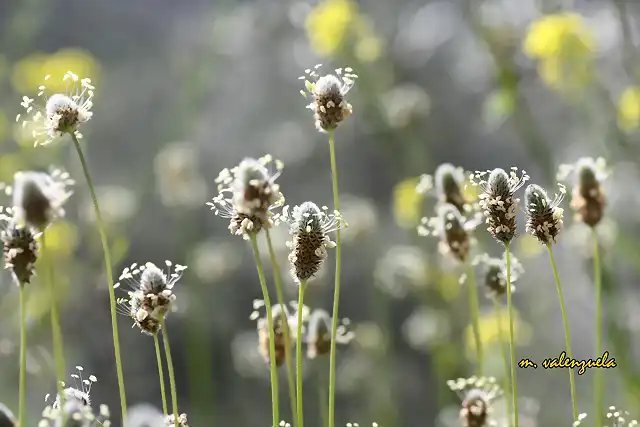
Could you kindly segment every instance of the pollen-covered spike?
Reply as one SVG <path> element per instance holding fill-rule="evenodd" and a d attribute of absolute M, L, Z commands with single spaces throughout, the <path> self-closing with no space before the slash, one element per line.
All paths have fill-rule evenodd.
<path fill-rule="evenodd" d="M 563 210 L 559 206 L 564 197 L 564 192 L 563 187 L 560 193 L 554 200 L 551 200 L 543 188 L 534 184 L 530 184 L 525 191 L 525 202 L 527 221 L 526 226 L 526 230 L 543 244 L 550 244 L 554 242 L 562 227 Z"/>
<path fill-rule="evenodd" d="M 11 270 L 16 283 L 21 286 L 28 284 L 35 273 L 35 264 L 38 258 L 39 252 L 39 245 L 36 239 L 36 235 L 34 230 L 27 226 L 19 226 L 11 220 L 5 227 L 1 234 L 3 245 L 3 251 L 5 268 Z"/>

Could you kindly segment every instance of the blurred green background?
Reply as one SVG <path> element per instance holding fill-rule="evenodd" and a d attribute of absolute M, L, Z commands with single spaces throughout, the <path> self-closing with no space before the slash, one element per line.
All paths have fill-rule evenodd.
<path fill-rule="evenodd" d="M 99 378 L 92 391 L 93 401 L 110 405 L 116 426 L 119 407 L 103 261 L 89 197 L 77 159 L 67 140 L 38 149 L 15 121 L 22 95 L 34 96 L 45 74 L 51 74 L 50 90 L 68 69 L 96 85 L 94 117 L 83 129 L 88 158 L 108 224 L 117 272 L 132 262 L 162 263 L 166 258 L 190 267 L 176 289 L 179 311 L 169 317 L 180 404 L 194 426 L 266 427 L 270 419 L 268 367 L 258 354 L 255 324 L 248 318 L 260 290 L 248 243 L 228 233 L 227 225 L 204 205 L 216 192 L 215 179 L 222 168 L 235 166 L 243 157 L 271 154 L 286 164 L 279 182 L 288 204 L 312 201 L 331 206 L 331 179 L 326 136 L 316 132 L 297 77 L 318 62 L 326 70 L 350 65 L 360 77 L 349 97 L 355 113 L 336 133 L 343 213 L 350 225 L 345 234 L 341 315 L 351 318 L 357 338 L 338 354 L 338 422 L 379 423 L 382 427 L 455 426 L 460 400 L 446 388 L 445 380 L 470 375 L 473 352 L 464 287 L 459 284 L 460 267 L 441 259 L 435 239 L 418 237 L 415 228 L 422 216 L 432 216 L 435 199 L 414 192 L 420 175 L 447 161 L 471 171 L 516 166 L 527 170 L 535 183 L 554 188 L 557 167 L 583 156 L 604 156 L 613 171 L 607 183 L 607 218 L 599 227 L 603 250 L 608 350 L 620 366 L 605 372 L 608 404 L 640 411 L 640 349 L 635 335 L 640 331 L 640 216 L 639 170 L 640 68 L 638 61 L 640 2 L 633 0 L 426 0 L 215 1 L 199 0 L 0 0 L 0 181 L 11 181 L 16 170 L 64 166 L 78 181 L 65 221 L 55 225 L 48 243 L 55 247 L 68 373 L 78 364 Z M 556 357 L 564 346 L 559 306 L 546 254 L 534 239 L 521 235 L 514 248 L 526 271 L 516 287 L 518 358 Z M 575 358 L 592 358 L 594 305 L 588 229 L 572 220 L 569 210 L 556 251 L 569 312 Z M 29 288 L 29 344 L 28 408 L 34 423 L 42 410 L 44 394 L 54 392 L 55 376 L 50 351 L 49 296 L 37 278 Z M 570 393 L 565 370 L 518 370 L 518 384 L 530 426 L 571 425 Z M 149 403 L 161 407 L 152 339 L 130 328 L 130 319 L 119 316 L 128 404 Z M 18 374 L 17 293 L 7 272 L 0 279 L 0 399 L 16 411 Z M 329 359 L 306 362 L 306 411 L 309 427 L 321 427 Z M 482 336 L 489 351 L 488 371 L 500 379 L 503 372 L 493 305 L 482 298 Z M 319 278 L 309 285 L 310 306 L 331 309 L 333 254 Z M 591 412 L 592 370 L 577 378 L 581 412 Z M 500 249 L 480 226 L 475 252 L 501 256 Z M 272 231 L 284 271 L 286 265 L 285 227 Z M 281 374 L 281 413 L 290 421 L 283 370 Z M 296 290 L 287 274 L 287 297 L 296 299 Z"/>

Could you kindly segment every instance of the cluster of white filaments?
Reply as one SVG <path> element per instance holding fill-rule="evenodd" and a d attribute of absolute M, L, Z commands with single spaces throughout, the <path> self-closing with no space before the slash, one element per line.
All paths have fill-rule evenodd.
<path fill-rule="evenodd" d="M 287 242 L 287 246 L 291 251 L 289 255 L 289 260 L 292 267 L 291 272 L 293 278 L 298 282 L 308 280 L 316 274 L 327 257 L 327 249 L 335 247 L 335 243 L 328 237 L 329 233 L 348 226 L 339 212 L 328 213 L 328 207 L 324 206 L 320 208 L 314 203 L 309 201 L 294 207 L 290 214 L 288 205 L 284 207 L 277 219 L 289 223 L 292 240 Z"/>
<path fill-rule="evenodd" d="M 350 67 L 336 69 L 335 74 L 319 75 L 317 70 L 323 65 L 319 64 L 312 69 L 305 69 L 305 75 L 299 77 L 300 80 L 304 80 L 305 89 L 299 92 L 306 98 L 309 93 L 313 98 L 313 102 L 306 107 L 314 112 L 314 116 L 316 128 L 320 131 L 329 131 L 334 129 L 344 120 L 352 114 L 352 106 L 346 101 L 345 97 L 355 84 L 355 81 L 358 77 Z"/>
<path fill-rule="evenodd" d="M 478 377 L 474 376 L 469 378 L 462 378 L 447 381 L 448 387 L 457 394 L 462 401 L 460 413 L 460 421 L 463 427 L 478 427 L 497 426 L 496 422 L 492 417 L 492 402 L 498 397 L 502 395 L 502 391 L 497 384 L 495 377 Z"/>
<path fill-rule="evenodd" d="M 473 186 L 479 186 L 482 192 L 479 197 L 479 206 L 484 212 L 489 233 L 498 241 L 502 243 L 508 243 L 516 236 L 516 223 L 517 207 L 520 200 L 514 195 L 530 178 L 524 170 L 518 177 L 516 167 L 512 167 L 509 174 L 499 168 L 492 171 L 482 171 L 470 175 L 469 180 Z"/>
<path fill-rule="evenodd" d="M 216 180 L 218 187 L 218 195 L 207 203 L 216 215 L 230 220 L 229 231 L 235 235 L 241 235 L 246 239 L 249 232 L 257 233 L 263 228 L 270 228 L 273 224 L 272 217 L 272 210 L 283 205 L 284 199 L 275 181 L 280 175 L 284 164 L 278 160 L 274 160 L 270 154 L 258 159 L 245 158 L 237 167 L 222 170 Z M 270 165 L 275 163 L 276 172 L 272 173 Z"/>
<path fill-rule="evenodd" d="M 286 305 L 274 304 L 271 309 L 273 324 L 275 360 L 276 366 L 281 366 L 285 360 L 286 348 L 292 344 L 292 339 L 295 335 L 297 317 L 291 313 L 289 309 Z M 270 362 L 270 350 L 269 323 L 266 313 L 261 316 L 260 312 L 265 306 L 264 300 L 254 300 L 253 305 L 253 310 L 249 318 L 256 321 L 258 336 L 258 352 L 266 362 Z M 297 310 L 297 303 L 291 301 L 290 305 Z M 302 313 L 304 317 L 308 316 L 308 310 Z"/>
<path fill-rule="evenodd" d="M 473 244 L 475 240 L 471 234 L 482 221 L 481 214 L 477 213 L 474 217 L 467 219 L 461 214 L 457 207 L 452 204 L 445 203 L 439 205 L 437 209 L 437 216 L 431 218 L 423 217 L 417 228 L 418 235 L 423 236 L 434 236 L 440 238 L 439 247 L 440 252 L 444 255 L 451 255 L 460 261 L 464 261 L 468 255 L 471 244 Z"/>
<path fill-rule="evenodd" d="M 480 264 L 484 266 L 484 282 L 487 292 L 487 297 L 492 298 L 501 296 L 506 294 L 507 290 L 507 276 L 506 253 L 500 258 L 496 258 L 490 257 L 487 252 L 475 257 L 472 264 L 475 266 Z M 514 284 L 524 273 L 524 268 L 517 258 L 513 255 L 510 256 L 511 273 L 509 278 L 511 283 L 511 290 L 513 293 L 516 289 Z"/>
<path fill-rule="evenodd" d="M 92 411 L 90 394 L 93 384 L 98 381 L 94 375 L 90 375 L 85 379 L 82 374 L 84 370 L 82 366 L 76 366 L 77 373 L 71 375 L 75 385 L 68 387 L 62 382 L 63 390 L 63 396 L 56 395 L 56 399 L 43 410 L 42 419 L 39 423 L 38 427 L 60 426 L 63 419 L 71 420 L 76 423 L 72 425 L 79 425 L 85 427 L 109 427 L 110 423 L 109 418 L 110 414 L 107 405 L 100 405 L 98 416 Z M 45 402 L 49 401 L 50 395 L 45 396 Z"/>
<path fill-rule="evenodd" d="M 442 163 L 436 170 L 434 176 L 425 174 L 421 175 L 415 191 L 419 194 L 425 194 L 434 192 L 440 204 L 446 203 L 454 205 L 461 213 L 467 213 L 472 209 L 472 205 L 466 198 L 463 191 L 466 177 L 463 167 L 456 167 L 449 163 Z"/>
<path fill-rule="evenodd" d="M 64 217 L 65 212 L 63 207 L 73 193 L 71 188 L 75 182 L 66 171 L 52 167 L 49 173 L 34 171 L 19 171 L 15 173 L 13 186 L 2 184 L 6 193 L 12 195 L 13 213 L 16 224 L 27 224 L 41 231 L 57 219 Z"/>
<path fill-rule="evenodd" d="M 45 145 L 66 133 L 72 134 L 79 138 L 83 137 L 78 129 L 82 123 L 87 122 L 92 116 L 91 109 L 93 105 L 94 87 L 91 83 L 91 79 L 85 78 L 81 79 L 69 70 L 62 79 L 68 84 L 65 92 L 53 94 L 49 97 L 45 96 L 46 86 L 41 85 L 37 96 L 44 99 L 45 105 L 40 107 L 34 104 L 34 99 L 24 96 L 21 104 L 24 108 L 28 118 L 22 121 L 23 127 L 30 126 L 35 145 Z M 16 118 L 17 123 L 23 117 L 19 114 Z M 51 77 L 47 75 L 44 80 L 48 81 Z"/>
<path fill-rule="evenodd" d="M 618 410 L 615 406 L 610 406 L 606 415 L 606 422 L 604 427 L 638 427 L 640 424 L 637 420 L 628 418 L 630 417 L 629 412 L 625 411 Z M 572 427 L 578 427 L 583 425 L 583 421 L 587 418 L 587 413 L 582 413 L 578 415 L 578 419 L 572 424 Z"/>
<path fill-rule="evenodd" d="M 308 327 L 304 329 L 307 332 L 303 338 L 307 345 L 307 358 L 312 359 L 318 356 L 325 355 L 330 352 L 331 342 L 331 328 L 332 318 L 326 310 L 320 309 L 314 309 L 308 317 Z M 339 324 L 336 333 L 336 344 L 347 345 L 355 338 L 355 333 L 349 329 L 350 321 L 348 318 L 339 319 Z"/>
<path fill-rule="evenodd" d="M 173 287 L 181 278 L 187 267 L 179 264 L 174 265 L 170 260 L 165 261 L 166 269 L 162 270 L 151 262 L 141 265 L 134 263 L 129 267 L 125 268 L 119 278 L 119 282 L 114 287 L 119 287 L 121 283 L 126 283 L 130 286 L 129 299 L 119 299 L 120 305 L 125 307 L 120 313 L 131 317 L 134 321 L 134 326 L 138 327 L 143 333 L 152 335 L 157 333 L 166 315 L 173 309 L 176 297 L 173 291 Z"/>
<path fill-rule="evenodd" d="M 171 414 L 167 415 L 164 421 L 165 427 L 189 427 L 187 417 L 187 415 L 183 413 L 178 416 L 178 418 L 177 423 L 175 419 L 175 414 Z"/>
<path fill-rule="evenodd" d="M 558 184 L 559 188 L 559 192 L 555 194 L 553 200 L 549 198 L 546 192 L 542 187 L 533 184 L 528 186 L 525 195 L 526 214 L 527 216 L 526 231 L 535 237 L 543 244 L 548 244 L 554 241 L 562 228 L 563 222 L 563 209 L 559 207 L 564 199 L 567 190 L 563 184 Z"/>

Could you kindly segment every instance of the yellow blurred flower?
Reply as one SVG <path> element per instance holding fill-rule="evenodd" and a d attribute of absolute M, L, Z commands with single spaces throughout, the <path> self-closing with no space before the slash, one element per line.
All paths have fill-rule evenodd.
<path fill-rule="evenodd" d="M 78 244 L 78 232 L 76 227 L 68 221 L 56 221 L 47 230 L 46 244 L 48 251 L 52 251 L 59 257 L 66 257 L 72 254 L 75 250 Z"/>
<path fill-rule="evenodd" d="M 39 87 L 42 83 L 45 75 L 50 75 L 51 77 L 47 82 L 47 89 L 54 92 L 64 92 L 67 86 L 67 82 L 63 81 L 64 75 L 70 70 L 79 75 L 90 78 L 95 81 L 98 77 L 99 69 L 99 65 L 90 53 L 76 49 L 64 49 L 51 54 L 36 53 L 22 59 L 15 64 L 12 75 L 12 83 L 16 91 L 25 94 L 36 93 Z"/>
<path fill-rule="evenodd" d="M 631 86 L 626 88 L 619 99 L 618 106 L 618 124 L 620 128 L 626 131 L 632 131 L 640 127 L 640 86 Z"/>
<path fill-rule="evenodd" d="M 544 250 L 544 246 L 534 237 L 529 234 L 526 234 L 517 239 L 518 256 L 524 259 L 529 258 L 533 258 L 537 256 Z"/>
<path fill-rule="evenodd" d="M 500 336 L 504 342 L 509 342 L 509 316 L 506 307 L 503 307 L 499 314 L 494 310 L 481 314 L 479 321 L 480 340 L 484 349 L 493 344 L 500 344 Z M 518 311 L 514 307 L 514 336 L 517 345 L 526 345 L 530 342 L 532 335 L 531 326 L 522 320 Z M 465 346 L 467 355 L 475 357 L 475 339 L 473 333 L 472 325 L 470 323 L 465 329 Z"/>
<path fill-rule="evenodd" d="M 458 298 L 460 294 L 462 287 L 459 275 L 451 274 L 442 274 L 436 282 L 436 286 L 442 298 L 446 301 L 452 301 Z"/>
<path fill-rule="evenodd" d="M 423 195 L 417 193 L 416 187 L 420 180 L 420 177 L 411 177 L 400 182 L 394 187 L 393 194 L 393 213 L 396 223 L 403 228 L 411 228 L 417 226 L 422 215 L 422 204 L 424 199 Z"/>
<path fill-rule="evenodd" d="M 540 61 L 538 70 L 541 78 L 551 87 L 562 89 L 569 87 L 575 89 L 583 86 L 590 80 L 594 52 L 596 48 L 596 44 L 594 36 L 586 26 L 582 17 L 576 13 L 567 12 L 544 16 L 532 23 L 524 42 L 523 49 L 526 55 Z"/>
<path fill-rule="evenodd" d="M 305 23 L 306 31 L 311 47 L 318 55 L 328 57 L 335 56 L 344 48 L 348 40 L 352 37 L 355 43 L 354 54 L 361 62 L 372 62 L 379 58 L 382 44 L 380 39 L 375 35 L 373 27 L 367 18 L 360 14 L 357 3 L 351 0 L 322 0 L 308 15 Z"/>

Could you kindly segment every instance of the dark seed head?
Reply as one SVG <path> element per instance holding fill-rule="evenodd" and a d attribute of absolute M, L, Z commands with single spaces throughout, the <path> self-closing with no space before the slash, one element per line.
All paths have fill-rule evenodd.
<path fill-rule="evenodd" d="M 449 163 L 444 163 L 437 168 L 435 174 L 435 184 L 438 197 L 442 202 L 454 205 L 460 212 L 463 212 L 467 202 L 462 191 L 462 187 L 464 179 L 462 171 Z"/>
<path fill-rule="evenodd" d="M 439 206 L 438 213 L 440 224 L 440 232 L 444 249 L 458 260 L 464 263 L 469 252 L 470 244 L 470 237 L 468 232 L 465 228 L 465 221 L 456 206 L 449 204 Z"/>
<path fill-rule="evenodd" d="M 543 188 L 534 184 L 530 184 L 525 191 L 525 200 L 527 220 L 526 226 L 526 230 L 544 244 L 549 244 L 554 242 L 562 227 L 562 219 L 563 211 L 559 206 L 564 197 L 564 187 L 561 186 L 560 194 L 556 196 L 554 200 L 551 200 Z"/>
<path fill-rule="evenodd" d="M 462 406 L 460 412 L 460 420 L 463 426 L 464 427 L 487 427 L 489 405 L 483 391 L 474 389 L 469 391 L 462 403 Z"/>
<path fill-rule="evenodd" d="M 27 226 L 22 227 L 17 225 L 13 222 L 9 222 L 6 227 L 2 232 L 3 249 L 5 268 L 11 270 L 16 281 L 20 285 L 28 284 L 35 273 L 35 264 L 38 258 L 39 243 L 35 240 L 34 230 Z"/>
<path fill-rule="evenodd" d="M 595 168 L 595 165 L 592 159 L 583 159 L 577 163 L 577 185 L 573 187 L 572 196 L 571 207 L 576 211 L 577 219 L 594 228 L 603 218 L 606 204 L 605 196 L 601 185 L 601 181 Z"/>

